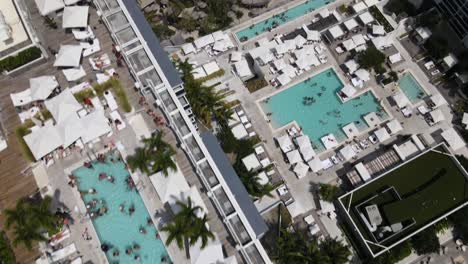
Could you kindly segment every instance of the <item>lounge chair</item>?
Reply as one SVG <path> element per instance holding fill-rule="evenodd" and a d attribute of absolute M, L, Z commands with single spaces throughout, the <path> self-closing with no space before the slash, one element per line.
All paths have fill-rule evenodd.
<path fill-rule="evenodd" d="M 116 124 L 116 126 L 117 130 L 121 130 L 125 128 L 126 126 L 125 122 L 122 118 L 118 112 L 119 111 L 114 111 L 110 113 L 111 118 Z M 118 120 L 118 122 L 115 121 Z"/>
<path fill-rule="evenodd" d="M 73 243 L 63 248 L 58 250 L 51 253 L 50 256 L 53 262 L 57 262 L 77 252 L 77 249 L 75 244 Z"/>
<path fill-rule="evenodd" d="M 104 97 L 111 111 L 114 111 L 118 109 L 118 106 L 116 101 L 112 93 L 113 92 L 107 91 L 105 92 L 104 93 Z"/>

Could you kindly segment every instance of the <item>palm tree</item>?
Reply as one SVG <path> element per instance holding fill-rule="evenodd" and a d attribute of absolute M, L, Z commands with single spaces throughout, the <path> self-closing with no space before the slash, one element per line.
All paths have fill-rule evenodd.
<path fill-rule="evenodd" d="M 341 242 L 341 241 L 330 238 L 326 238 L 320 245 L 320 249 L 322 253 L 326 258 L 328 260 L 324 263 L 337 264 L 343 264 L 348 262 L 348 258 L 351 254 L 351 253 L 348 247 Z"/>
<path fill-rule="evenodd" d="M 171 244 L 175 239 L 179 248 L 179 249 L 183 249 L 186 238 L 188 236 L 184 219 L 179 218 L 175 218 L 172 222 L 168 224 L 161 228 L 161 231 L 167 232 L 168 236 L 166 240 L 166 245 L 167 245 Z"/>
<path fill-rule="evenodd" d="M 177 170 L 177 166 L 172 157 L 175 153 L 176 152 L 172 149 L 167 149 L 166 151 L 162 152 L 162 151 L 157 153 L 157 155 L 155 155 L 153 159 L 154 163 L 152 167 L 153 171 L 162 171 L 165 177 L 169 176 L 169 171 L 167 170 L 171 169 L 175 172 Z"/>
<path fill-rule="evenodd" d="M 25 245 L 30 250 L 34 241 L 44 241 L 47 239 L 43 234 L 44 230 L 54 234 L 57 230 L 58 217 L 49 210 L 52 202 L 52 197 L 47 196 L 38 203 L 34 203 L 33 201 L 22 198 L 18 200 L 14 209 L 8 209 L 4 211 L 6 218 L 5 226 L 9 229 L 14 229 L 13 232 L 14 236 L 13 243 L 14 246 L 21 244 Z"/>
<path fill-rule="evenodd" d="M 193 230 L 190 236 L 190 244 L 193 245 L 200 239 L 202 244 L 200 248 L 204 248 L 207 246 L 209 239 L 213 240 L 215 238 L 214 235 L 207 227 L 208 218 L 207 218 L 206 214 L 201 218 L 197 218 L 194 223 Z"/>
<path fill-rule="evenodd" d="M 149 168 L 149 158 L 145 149 L 141 148 L 136 148 L 135 150 L 135 154 L 127 157 L 127 162 L 133 173 L 136 169 L 138 169 L 142 172 L 148 174 L 150 173 Z"/>
<path fill-rule="evenodd" d="M 236 170 L 239 174 L 239 176 L 248 193 L 252 196 L 260 199 L 266 195 L 267 196 L 272 197 L 271 193 L 274 189 L 272 185 L 268 183 L 264 185 L 260 182 L 260 177 L 255 173 L 252 170 L 248 171 L 242 166 L 237 166 L 242 168 L 238 169 L 240 170 Z"/>

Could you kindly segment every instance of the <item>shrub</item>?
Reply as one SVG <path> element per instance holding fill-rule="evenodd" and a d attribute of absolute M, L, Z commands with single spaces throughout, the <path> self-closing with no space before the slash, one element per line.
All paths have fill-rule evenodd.
<path fill-rule="evenodd" d="M 40 112 L 35 115 L 34 118 L 35 118 L 42 121 L 43 122 L 52 118 L 52 115 L 48 109 L 44 108 L 45 109 L 40 110 Z M 27 127 L 31 127 L 35 124 L 30 125 L 27 122 Z M 32 120 L 29 119 L 27 120 L 32 122 Z"/>
<path fill-rule="evenodd" d="M 374 47 L 371 47 L 366 50 L 358 54 L 357 59 L 358 62 L 363 68 L 367 69 L 374 68 L 376 71 L 375 67 L 381 66 L 381 64 L 385 62 L 385 58 L 386 58 L 385 54 L 380 51 Z"/>
<path fill-rule="evenodd" d="M 0 231 L 0 263 L 5 264 L 15 264 L 16 262 L 15 256 L 13 251 L 10 245 L 9 241 L 4 232 Z"/>
<path fill-rule="evenodd" d="M 159 39 L 164 40 L 162 39 L 167 39 L 174 35 L 175 33 L 175 31 L 171 29 L 166 25 L 162 23 L 160 23 L 152 26 L 152 29 L 153 31 Z"/>
<path fill-rule="evenodd" d="M 398 75 L 395 71 L 391 71 L 389 74 L 389 75 L 393 82 L 397 82 L 398 80 Z"/>
<path fill-rule="evenodd" d="M 331 202 L 337 198 L 339 192 L 339 188 L 337 186 L 328 184 L 322 184 L 324 183 L 320 184 L 319 193 L 321 198 L 326 201 Z"/>
<path fill-rule="evenodd" d="M 86 98 L 92 98 L 96 96 L 96 95 L 92 89 L 85 89 L 83 90 L 78 92 L 74 94 L 74 96 L 78 102 L 83 103 L 84 103 Z"/>
<path fill-rule="evenodd" d="M 237 19 L 241 19 L 243 17 L 244 13 L 242 11 L 238 10 L 236 10 L 235 12 L 234 10 Z"/>
<path fill-rule="evenodd" d="M 24 50 L 13 56 L 10 56 L 0 61 L 0 71 L 11 71 L 24 65 L 41 57 L 41 50 L 37 47 L 34 46 L 25 50 Z"/>
<path fill-rule="evenodd" d="M 15 136 L 16 136 L 21 148 L 23 154 L 26 159 L 31 162 L 35 162 L 36 161 L 33 154 L 32 153 L 25 141 L 23 137 L 30 133 L 31 133 L 31 131 L 28 126 L 24 125 L 20 125 L 22 126 L 17 127 L 15 131 Z"/>
<path fill-rule="evenodd" d="M 247 80 L 245 84 L 250 93 L 252 93 L 265 87 L 269 84 L 268 83 L 264 78 L 254 78 L 256 79 Z"/>
<path fill-rule="evenodd" d="M 418 255 L 423 255 L 431 253 L 438 253 L 440 249 L 440 245 L 439 240 L 436 234 L 434 227 L 430 227 L 414 235 L 411 239 L 411 243 L 413 246 Z"/>
<path fill-rule="evenodd" d="M 129 101 L 128 100 L 127 95 L 124 88 L 119 80 L 115 78 L 111 78 L 111 79 L 101 84 L 97 84 L 93 85 L 93 88 L 96 92 L 98 96 L 102 96 L 106 90 L 112 89 L 117 98 L 118 102 L 120 106 L 124 112 L 130 112 L 132 108 Z"/>
<path fill-rule="evenodd" d="M 394 29 L 384 16 L 376 6 L 372 6 L 368 9 L 371 14 L 378 22 L 380 24 L 385 27 L 384 28 L 384 29 L 387 33 L 393 31 Z M 396 0 L 399 1 L 401 0 Z"/>
<path fill-rule="evenodd" d="M 201 78 L 197 79 L 196 80 L 202 83 L 212 79 L 220 77 L 224 75 L 225 74 L 225 70 L 223 69 L 221 69 L 211 74 Z"/>

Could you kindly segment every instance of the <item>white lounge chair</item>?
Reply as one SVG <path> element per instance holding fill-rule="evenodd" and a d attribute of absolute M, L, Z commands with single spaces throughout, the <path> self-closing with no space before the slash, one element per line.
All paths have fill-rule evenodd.
<path fill-rule="evenodd" d="M 83 53 L 83 57 L 86 57 L 94 54 L 102 50 L 101 49 L 101 48 L 99 39 L 95 39 L 93 42 L 93 44 L 89 44 L 88 42 L 81 42 L 80 45 L 84 48 Z"/>
<path fill-rule="evenodd" d="M 114 111 L 118 109 L 118 106 L 116 101 L 112 93 L 113 92 L 107 91 L 104 92 L 104 97 L 111 111 Z"/>
<path fill-rule="evenodd" d="M 59 261 L 77 252 L 77 249 L 74 243 L 71 244 L 63 248 L 56 251 L 52 252 L 50 256 L 51 256 L 52 261 L 55 262 Z"/>
<path fill-rule="evenodd" d="M 126 126 L 125 122 L 122 118 L 118 112 L 119 111 L 114 111 L 110 113 L 111 118 L 116 124 L 116 120 L 118 120 L 120 123 L 116 125 L 117 130 L 121 130 L 125 128 Z"/>

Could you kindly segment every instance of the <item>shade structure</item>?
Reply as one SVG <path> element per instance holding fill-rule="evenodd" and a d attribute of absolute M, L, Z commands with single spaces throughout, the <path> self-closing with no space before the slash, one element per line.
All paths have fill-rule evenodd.
<path fill-rule="evenodd" d="M 248 171 L 253 170 L 255 170 L 261 167 L 261 165 L 257 157 L 254 153 L 251 154 L 243 158 L 242 161 L 244 165 Z"/>
<path fill-rule="evenodd" d="M 375 112 L 370 112 L 364 116 L 364 119 L 368 125 L 368 126 L 372 128 L 373 127 L 378 126 L 376 125 L 380 124 L 380 120 L 378 116 L 377 116 Z"/>
<path fill-rule="evenodd" d="M 372 34 L 380 36 L 383 35 L 385 35 L 385 31 L 383 26 L 381 25 L 373 25 L 372 28 Z"/>
<path fill-rule="evenodd" d="M 61 45 L 55 61 L 54 64 L 55 67 L 78 67 L 80 66 L 80 62 L 82 55 L 83 47 L 79 45 Z"/>
<path fill-rule="evenodd" d="M 104 111 L 100 110 L 99 111 L 95 111 L 85 116 L 80 119 L 84 128 L 84 130 L 81 136 L 83 143 L 89 142 L 103 135 L 110 133 L 112 130 L 105 115 L 104 116 Z"/>
<path fill-rule="evenodd" d="M 31 152 L 36 160 L 38 160 L 50 153 L 62 145 L 61 138 L 59 133 L 56 127 L 51 124 L 46 124 L 45 126 L 23 137 Z"/>
<path fill-rule="evenodd" d="M 329 134 L 321 138 L 321 140 L 323 144 L 327 150 L 332 149 L 339 145 L 339 144 L 334 135 L 333 134 Z"/>
<path fill-rule="evenodd" d="M 68 6 L 64 8 L 64 10 L 62 22 L 62 26 L 64 29 L 69 28 L 84 28 L 88 26 L 89 6 Z"/>
<path fill-rule="evenodd" d="M 210 34 L 199 38 L 194 41 L 194 46 L 198 49 L 200 49 L 206 46 L 214 43 L 215 41 L 215 40 L 211 34 Z"/>
<path fill-rule="evenodd" d="M 273 60 L 273 65 L 276 69 L 277 70 L 282 70 L 286 65 L 286 63 L 283 58 L 279 59 L 278 59 L 274 61 Z"/>
<path fill-rule="evenodd" d="M 370 75 L 369 71 L 368 71 L 365 69 L 358 69 L 354 74 L 361 80 L 365 82 L 369 81 L 370 79 Z"/>
<path fill-rule="evenodd" d="M 344 41 L 343 42 L 342 44 L 345 49 L 345 50 L 350 51 L 355 49 L 356 48 L 356 44 L 354 43 L 353 39 L 349 39 Z"/>
<path fill-rule="evenodd" d="M 49 184 L 49 177 L 46 169 L 44 163 L 39 163 L 37 166 L 32 169 L 32 172 L 34 176 L 37 186 L 40 189 L 42 189 L 48 186 Z"/>
<path fill-rule="evenodd" d="M 392 97 L 395 102 L 400 109 L 405 107 L 410 104 L 410 102 L 406 95 L 401 91 L 400 91 L 393 95 Z"/>
<path fill-rule="evenodd" d="M 79 119 L 77 115 L 72 115 L 56 126 L 61 138 L 61 145 L 65 148 L 69 146 L 82 137 L 83 134 L 86 133 L 85 127 L 83 126 L 83 122 Z"/>
<path fill-rule="evenodd" d="M 468 125 L 468 113 L 464 113 L 463 116 L 462 120 L 462 124 L 466 125 L 464 126 Z"/>
<path fill-rule="evenodd" d="M 389 129 L 391 134 L 393 134 L 397 133 L 402 130 L 403 130 L 403 128 L 399 121 L 397 119 L 393 119 L 393 120 L 387 123 L 386 125 L 388 129 Z"/>
<path fill-rule="evenodd" d="M 366 40 L 365 40 L 363 35 L 361 34 L 357 34 L 353 36 L 351 37 L 353 38 L 351 38 L 357 47 L 358 46 L 366 44 Z"/>
<path fill-rule="evenodd" d="M 246 59 L 242 59 L 239 61 L 234 63 L 234 67 L 236 71 L 240 78 L 244 78 L 254 76 L 254 73 L 252 72 Z"/>
<path fill-rule="evenodd" d="M 59 10 L 64 8 L 65 6 L 63 0 L 35 0 L 36 5 L 38 9 L 42 16 L 45 16 L 51 13 Z"/>
<path fill-rule="evenodd" d="M 350 98 L 356 93 L 356 89 L 350 85 L 348 84 L 346 84 L 341 90 L 341 91 L 345 96 L 346 94 L 346 97 Z"/>
<path fill-rule="evenodd" d="M 308 161 L 313 158 L 316 154 L 312 147 L 313 146 L 308 146 L 304 147 L 301 147 L 299 150 L 303 157 L 304 161 Z"/>
<path fill-rule="evenodd" d="M 381 128 L 377 130 L 374 133 L 375 135 L 379 141 L 379 142 L 383 142 L 389 139 L 390 139 L 390 135 L 385 128 Z"/>
<path fill-rule="evenodd" d="M 289 83 L 290 81 L 291 83 L 291 79 L 286 73 L 285 75 L 284 73 L 280 75 L 276 78 L 279 83 L 283 86 Z"/>
<path fill-rule="evenodd" d="M 308 135 L 302 135 L 300 136 L 295 138 L 294 140 L 299 148 L 302 148 L 311 147 L 311 144 L 310 139 Z"/>
<path fill-rule="evenodd" d="M 161 173 L 163 172 L 158 172 L 150 176 L 149 177 L 156 190 L 159 197 L 163 204 L 168 203 L 175 203 L 174 199 L 177 197 L 180 197 L 181 194 L 190 190 L 190 187 L 187 182 L 185 178 L 179 169 L 175 170 L 169 169 L 167 177 Z"/>
<path fill-rule="evenodd" d="M 77 115 L 77 112 L 83 107 L 78 102 L 69 89 L 66 89 L 59 94 L 55 97 L 49 100 L 45 101 L 45 105 L 52 115 L 57 123 L 61 123 L 71 116 Z"/>
<path fill-rule="evenodd" d="M 329 32 L 331 36 L 335 39 L 340 37 L 344 35 L 344 33 L 342 29 L 339 25 L 337 25 L 329 29 Z"/>
<path fill-rule="evenodd" d="M 190 252 L 190 256 L 191 264 L 219 263 L 224 263 L 223 248 L 221 243 L 217 237 L 213 240 L 209 240 L 205 248 L 201 249 L 201 240 L 198 240 L 195 244 L 190 246 L 189 250 Z"/>
<path fill-rule="evenodd" d="M 343 23 L 345 26 L 347 30 L 351 30 L 359 26 L 358 25 L 358 24 L 354 18 L 352 18 L 348 20 Z"/>
<path fill-rule="evenodd" d="M 432 117 L 434 123 L 438 123 L 445 120 L 445 118 L 441 110 L 439 109 L 435 109 L 437 110 L 434 110 L 430 112 L 430 116 Z"/>
<path fill-rule="evenodd" d="M 354 122 L 352 122 L 343 127 L 342 129 L 346 136 L 350 139 L 354 138 L 355 137 L 359 134 L 359 131 Z"/>
<path fill-rule="evenodd" d="M 128 123 L 130 124 L 138 139 L 145 138 L 150 138 L 151 136 L 151 132 L 146 123 L 142 115 L 143 114 L 138 114 L 128 118 Z"/>
<path fill-rule="evenodd" d="M 344 63 L 345 67 L 349 70 L 347 71 L 352 74 L 353 73 L 359 68 L 359 64 L 353 59 L 349 60 Z"/>
<path fill-rule="evenodd" d="M 206 73 L 208 75 L 212 74 L 220 70 L 220 68 L 216 61 L 212 61 L 203 65 L 202 66 Z"/>
<path fill-rule="evenodd" d="M 362 162 L 361 162 L 357 164 L 356 164 L 355 168 L 358 173 L 365 182 L 371 179 L 371 176 L 369 172 Z"/>
<path fill-rule="evenodd" d="M 358 3 L 352 6 L 352 10 L 353 9 L 355 13 L 359 13 L 359 12 L 364 10 L 368 7 L 363 3 L 365 2 L 358 2 Z"/>
<path fill-rule="evenodd" d="M 430 99 L 434 105 L 434 106 L 432 107 L 437 108 L 447 103 L 447 102 L 443 96 L 439 93 L 430 97 Z"/>
<path fill-rule="evenodd" d="M 47 99 L 53 91 L 53 90 L 59 86 L 58 82 L 54 76 L 39 76 L 41 77 L 32 78 L 29 80 L 31 93 L 31 96 L 33 100 L 43 100 Z"/>
<path fill-rule="evenodd" d="M 265 185 L 269 183 L 269 180 L 267 174 L 263 171 L 261 172 L 257 175 L 257 176 L 259 180 L 259 183 L 263 185 Z"/>
<path fill-rule="evenodd" d="M 380 36 L 376 37 L 373 37 L 375 38 L 371 39 L 372 44 L 378 49 L 381 50 L 392 46 L 393 44 L 393 39 L 390 37 L 392 36 Z"/>
<path fill-rule="evenodd" d="M 323 165 L 321 160 L 317 157 L 316 157 L 309 161 L 308 160 L 308 164 L 311 169 L 314 173 L 320 172 L 323 168 Z"/>
<path fill-rule="evenodd" d="M 295 164 L 302 161 L 301 155 L 300 154 L 298 150 L 294 150 L 287 153 L 286 154 L 288 160 L 290 164 Z"/>
<path fill-rule="evenodd" d="M 237 51 L 233 51 L 231 54 L 230 61 L 232 62 L 236 62 L 241 60 L 242 58 L 242 52 Z"/>
<path fill-rule="evenodd" d="M 295 41 L 296 48 L 302 48 L 303 46 L 307 41 L 303 36 L 299 34 L 299 35 L 296 36 L 296 38 L 294 38 L 294 43 Z"/>
<path fill-rule="evenodd" d="M 403 59 L 400 53 L 398 53 L 400 52 L 396 53 L 392 55 L 391 54 L 388 58 L 391 64 L 394 64 L 399 62 L 403 60 Z"/>
<path fill-rule="evenodd" d="M 182 45 L 182 50 L 185 55 L 192 54 L 190 53 L 195 53 L 196 51 L 196 50 L 192 43 L 189 43 Z"/>
<path fill-rule="evenodd" d="M 236 138 L 236 139 L 240 139 L 245 138 L 248 134 L 248 133 L 243 124 L 239 124 L 231 128 L 231 130 L 233 134 Z"/>
<path fill-rule="evenodd" d="M 340 153 L 347 162 L 349 160 L 356 156 L 356 154 L 354 150 L 351 145 L 346 145 L 346 146 L 341 149 L 340 148 Z"/>
<path fill-rule="evenodd" d="M 288 135 L 284 135 L 276 138 L 278 144 L 283 152 L 284 153 L 286 153 L 294 149 L 293 143 L 292 142 Z"/>
<path fill-rule="evenodd" d="M 16 93 L 14 93 L 10 94 L 10 97 L 14 106 L 22 106 L 31 103 L 33 100 L 31 94 L 31 89 L 26 89 L 26 90 Z"/>
<path fill-rule="evenodd" d="M 366 25 L 374 21 L 374 19 L 372 15 L 368 12 L 365 12 L 360 15 L 359 14 L 359 18 L 364 25 Z"/>
<path fill-rule="evenodd" d="M 456 151 L 464 147 L 466 144 L 460 136 L 455 130 L 454 128 L 449 128 L 441 133 L 441 135 L 453 151 Z"/>
<path fill-rule="evenodd" d="M 295 165 L 293 170 L 298 178 L 302 178 L 306 176 L 306 175 L 309 170 L 309 166 L 304 163 L 305 162 L 301 162 L 303 161 L 299 162 Z"/>
<path fill-rule="evenodd" d="M 73 5 L 81 1 L 82 0 L 64 0 L 65 5 L 70 6 L 68 5 Z"/>

